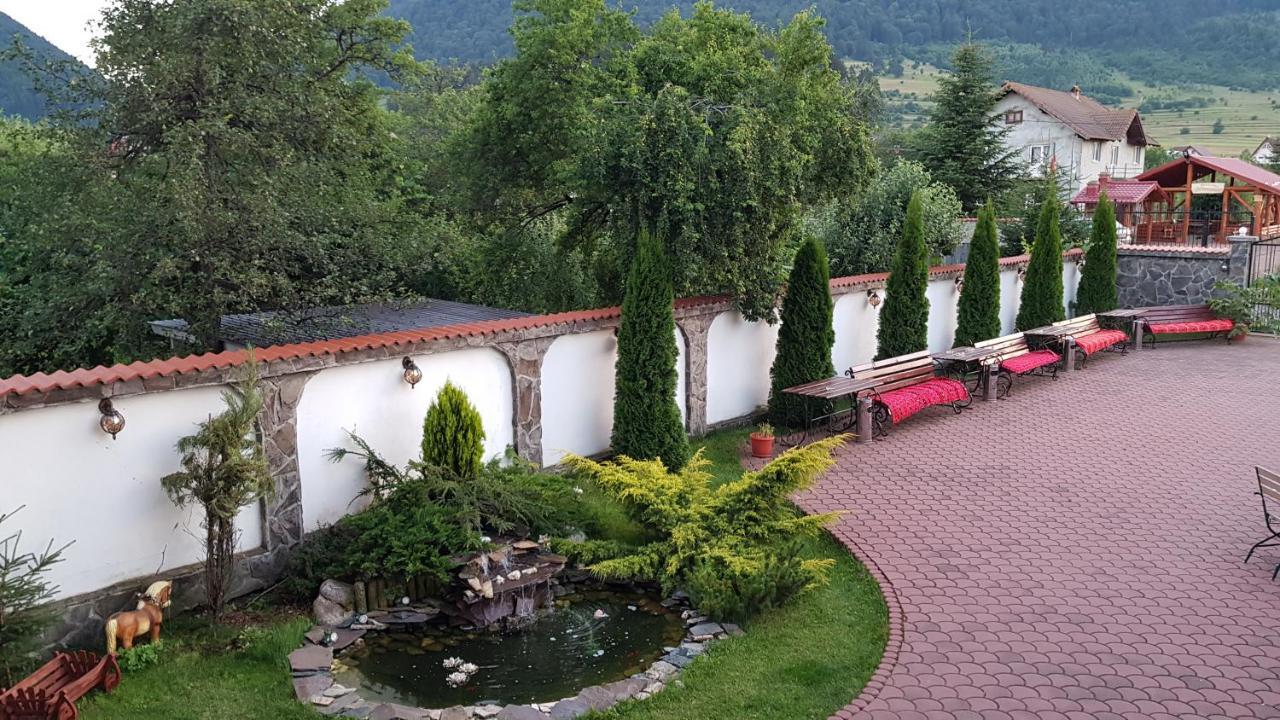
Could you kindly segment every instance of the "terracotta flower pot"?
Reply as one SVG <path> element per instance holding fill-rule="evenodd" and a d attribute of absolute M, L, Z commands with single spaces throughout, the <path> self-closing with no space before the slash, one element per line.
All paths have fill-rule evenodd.
<path fill-rule="evenodd" d="M 754 432 L 750 434 L 750 439 L 752 455 L 757 458 L 770 458 L 773 454 L 774 436 L 770 435 L 762 435 Z"/>

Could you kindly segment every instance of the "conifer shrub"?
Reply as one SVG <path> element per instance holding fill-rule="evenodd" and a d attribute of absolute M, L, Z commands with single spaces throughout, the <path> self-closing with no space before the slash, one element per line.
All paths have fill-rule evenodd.
<path fill-rule="evenodd" d="M 674 298 L 670 272 L 660 238 L 644 230 L 639 234 L 637 253 L 628 276 L 618 334 L 612 448 L 617 454 L 636 459 L 660 459 L 669 470 L 678 470 L 689 460 L 690 449 L 676 397 L 678 352 L 673 307 Z"/>
<path fill-rule="evenodd" d="M 876 360 L 913 353 L 927 348 L 929 304 L 927 297 L 928 277 L 928 253 L 924 238 L 922 201 L 918 193 L 913 193 L 909 204 L 902 237 L 895 254 L 886 288 L 886 297 L 880 317 Z"/>
<path fill-rule="evenodd" d="M 451 471 L 460 479 L 471 479 L 477 477 L 483 465 L 483 443 L 485 436 L 481 415 L 471 403 L 464 391 L 447 380 L 424 417 L 421 461 L 426 464 L 442 467 Z"/>
<path fill-rule="evenodd" d="M 833 306 L 829 286 L 829 269 L 825 251 L 818 240 L 811 238 L 804 242 L 795 257 L 782 307 L 776 354 L 771 370 L 770 415 L 774 423 L 781 426 L 796 426 L 804 421 L 806 400 L 782 393 L 787 388 L 835 375 L 831 352 L 835 336 L 833 324 Z"/>
<path fill-rule="evenodd" d="M 958 305 L 958 323 L 954 341 L 956 347 L 968 346 L 999 336 L 1001 330 L 1000 311 L 1000 249 L 994 207 L 989 200 L 979 212 L 963 277 L 963 285 Z"/>
<path fill-rule="evenodd" d="M 0 533 L 0 687 L 12 687 L 38 663 L 43 633 L 59 617 L 47 603 L 53 599 L 57 589 L 47 577 L 53 566 L 62 561 L 67 546 L 55 549 L 51 541 L 42 551 L 32 552 L 22 546 L 22 535 L 20 531 L 10 531 L 11 524 Z M 12 518 L 21 508 L 10 513 L 0 513 L 0 526 Z"/>
<path fill-rule="evenodd" d="M 1117 268 L 1117 247 L 1115 207 L 1104 191 L 1099 194 L 1099 201 L 1093 217 L 1091 239 L 1086 252 L 1085 263 L 1077 293 L 1076 315 L 1084 315 L 1112 310 L 1118 307 Z"/>
<path fill-rule="evenodd" d="M 831 454 L 847 437 L 835 436 L 787 451 L 760 470 L 743 474 L 740 479 L 712 488 L 708 462 L 699 451 L 681 471 L 673 473 L 660 462 L 621 457 L 611 462 L 598 462 L 575 456 L 566 457 L 566 465 L 587 477 L 623 507 L 631 518 L 646 530 L 646 540 L 611 557 L 598 559 L 588 568 L 601 578 L 658 581 L 667 592 L 685 588 L 700 609 L 719 619 L 741 619 L 784 602 L 797 593 L 825 582 L 832 559 L 802 559 L 797 540 L 820 531 L 835 515 L 801 515 L 789 501 L 790 494 L 808 487 L 832 464 Z"/>
<path fill-rule="evenodd" d="M 1064 291 L 1062 276 L 1062 245 L 1059 225 L 1060 205 L 1055 184 L 1051 183 L 1047 186 L 1045 201 L 1038 221 L 1036 235 L 1022 290 L 1020 307 L 1016 320 L 1016 330 L 1023 331 L 1048 325 L 1066 319 L 1063 301 Z"/>

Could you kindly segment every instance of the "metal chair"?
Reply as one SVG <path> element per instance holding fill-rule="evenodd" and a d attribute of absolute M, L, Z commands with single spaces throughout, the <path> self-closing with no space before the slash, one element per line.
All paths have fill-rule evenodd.
<path fill-rule="evenodd" d="M 1245 560 L 1246 564 L 1257 549 L 1265 547 L 1280 547 L 1280 474 L 1258 466 L 1256 467 L 1259 489 L 1257 493 L 1261 498 L 1265 523 L 1270 536 L 1254 544 L 1246 556 Z M 1275 580 L 1280 574 L 1280 565 L 1278 563 L 1271 579 Z"/>

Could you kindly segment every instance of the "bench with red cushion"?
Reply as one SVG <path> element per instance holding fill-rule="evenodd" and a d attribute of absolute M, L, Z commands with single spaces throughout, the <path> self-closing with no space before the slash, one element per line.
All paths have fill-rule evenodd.
<path fill-rule="evenodd" d="M 1023 332 L 974 343 L 976 348 L 991 348 L 996 353 L 985 361 L 988 366 L 998 363 L 999 372 L 997 397 L 1007 396 L 1011 390 L 1014 377 L 1032 374 L 1049 375 L 1056 381 L 1061 357 L 1059 353 L 1049 349 L 1031 349 Z"/>
<path fill-rule="evenodd" d="M 935 376 L 933 361 L 927 350 L 850 368 L 846 374 L 855 379 L 872 379 L 878 381 L 876 385 L 862 394 L 872 398 L 873 436 L 885 436 L 890 426 L 895 425 L 928 407 L 936 405 L 950 405 L 957 414 L 972 401 L 970 393 L 963 383 L 957 380 Z"/>
<path fill-rule="evenodd" d="M 1064 353 L 1074 344 L 1077 352 L 1078 366 L 1082 368 L 1089 357 L 1098 352 L 1106 350 L 1126 354 L 1130 336 L 1122 330 L 1101 327 L 1097 314 L 1090 314 L 1055 323 L 1045 328 L 1027 331 L 1027 335 L 1038 335 L 1056 338 L 1064 342 Z"/>
<path fill-rule="evenodd" d="M 1086 334 L 1072 336 L 1076 346 L 1087 356 L 1112 347 L 1118 344 L 1122 345 L 1128 341 L 1128 334 L 1120 330 L 1110 329 L 1100 329 Z"/>
<path fill-rule="evenodd" d="M 1223 334 L 1230 342 L 1230 333 L 1234 327 L 1234 322 L 1228 319 L 1217 317 L 1207 305 L 1190 305 L 1144 308 L 1135 321 L 1137 332 L 1142 333 L 1153 346 L 1159 336 L 1180 335 L 1198 335 L 1207 334 L 1208 339 Z"/>

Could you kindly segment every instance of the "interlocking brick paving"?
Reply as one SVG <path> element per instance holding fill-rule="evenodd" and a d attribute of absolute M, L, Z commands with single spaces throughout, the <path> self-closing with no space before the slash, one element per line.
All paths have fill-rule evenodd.
<path fill-rule="evenodd" d="M 930 409 L 899 426 L 884 441 L 841 449 L 837 467 L 798 501 L 810 512 L 847 511 L 833 531 L 880 576 L 895 616 L 887 657 L 861 698 L 835 718 L 949 719 L 1280 718 L 1280 583 L 1270 580 L 1280 549 L 1261 550 L 1247 566 L 1241 562 L 1250 545 L 1264 536 L 1253 465 L 1280 468 L 1280 343 L 1255 337 L 1236 347 L 1217 342 L 1180 343 L 1137 354 L 1095 356 L 1086 370 L 1049 379 L 1019 379 L 1009 400 L 976 403 L 959 418 L 945 408 Z"/>

